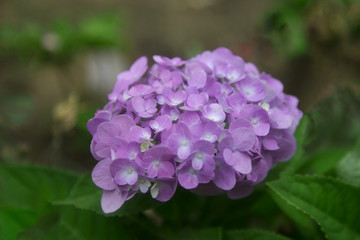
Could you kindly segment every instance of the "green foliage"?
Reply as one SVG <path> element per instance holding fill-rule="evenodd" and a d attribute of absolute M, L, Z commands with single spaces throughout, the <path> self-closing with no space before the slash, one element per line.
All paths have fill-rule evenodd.
<path fill-rule="evenodd" d="M 19 208 L 36 209 L 36 214 L 41 215 L 51 211 L 52 206 L 49 202 L 66 197 L 69 193 L 71 188 L 75 182 L 77 178 L 74 174 L 56 169 L 41 167 L 30 165 L 15 165 L 0 163 L 0 191 L 7 194 L 0 194 L 0 206 L 11 208 Z"/>
<path fill-rule="evenodd" d="M 251 229 L 249 230 L 240 230 L 230 231 L 226 233 L 225 234 L 225 240 L 261 240 L 265 239 L 270 240 L 285 240 L 289 239 L 271 232 L 255 229 Z"/>
<path fill-rule="evenodd" d="M 360 209 L 358 205 L 360 201 L 360 188 L 346 184 L 338 180 L 330 178 L 313 176 L 296 176 L 281 179 L 267 184 L 273 191 L 290 204 L 312 217 L 322 228 L 329 239 L 360 239 L 360 223 L 359 219 L 360 213 Z"/>
<path fill-rule="evenodd" d="M 69 193 L 72 186 L 76 180 L 76 175 L 56 169 L 27 165 L 15 165 L 0 163 L 0 190 L 3 194 L 0 195 L 0 235 L 1 239 L 14 239 L 21 232 L 33 224 L 41 217 L 54 211 L 54 207 L 49 202 L 66 197 Z"/>
<path fill-rule="evenodd" d="M 268 15 L 266 19 L 268 36 L 273 43 L 277 51 L 290 57 L 294 57 L 299 56 L 305 54 L 308 50 L 309 45 L 304 31 L 304 24 L 303 15 L 305 11 L 311 0 L 290 0 L 285 3 L 278 6 L 278 8 Z"/>
<path fill-rule="evenodd" d="M 194 231 L 171 235 L 171 234 L 167 236 L 168 239 L 181 240 L 222 240 L 222 232 L 221 228 L 212 228 L 210 229 L 203 229 Z"/>
<path fill-rule="evenodd" d="M 360 151 L 359 144 L 357 144 L 357 146 L 351 151 L 346 154 L 337 165 L 336 168 L 336 172 L 338 176 L 348 183 L 360 186 Z"/>
<path fill-rule="evenodd" d="M 23 27 L 19 29 L 18 27 L 10 25 L 3 27 L 0 31 L 0 54 L 6 56 L 18 56 L 26 60 L 36 57 L 41 60 L 46 61 L 65 61 L 80 51 L 87 49 L 96 49 L 113 48 L 121 50 L 125 49 L 128 43 L 124 32 L 125 28 L 125 18 L 115 14 L 103 14 L 84 19 L 74 24 L 68 20 L 60 19 L 48 24 L 28 23 Z"/>
<path fill-rule="evenodd" d="M 86 240 L 109 239 L 109 240 L 116 239 L 132 239 L 125 232 L 121 219 L 113 217 L 104 217 L 92 212 L 69 207 L 62 209 L 56 213 L 51 215 L 47 215 L 42 218 L 33 226 L 22 233 L 19 238 L 23 240 L 49 240 L 47 239 L 60 240 L 64 239 L 71 240 L 81 240 L 86 239 Z"/>
<path fill-rule="evenodd" d="M 36 223 L 37 219 L 37 213 L 33 210 L 25 208 L 25 209 L 16 208 L 0 207 L 0 239 L 15 239 L 17 235 L 25 229 L 29 228 L 31 226 Z"/>

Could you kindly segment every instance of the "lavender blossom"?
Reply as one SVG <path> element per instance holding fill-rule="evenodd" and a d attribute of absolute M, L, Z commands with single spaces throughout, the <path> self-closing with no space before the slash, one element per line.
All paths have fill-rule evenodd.
<path fill-rule="evenodd" d="M 214 195 L 226 192 L 230 199 L 244 198 L 252 192 L 253 186 L 264 180 L 269 170 L 279 162 L 288 161 L 296 152 L 296 142 L 293 134 L 302 116 L 302 112 L 297 108 L 298 98 L 284 94 L 282 83 L 268 74 L 260 72 L 254 64 L 248 63 L 225 48 L 219 48 L 212 51 L 207 51 L 186 61 L 177 57 L 171 58 L 156 55 L 152 58 L 155 62 L 149 69 L 147 57 L 142 57 L 135 61 L 129 70 L 119 74 L 112 93 L 108 95 L 109 102 L 103 109 L 96 112 L 94 118 L 90 119 L 87 125 L 89 131 L 93 136 L 90 148 L 93 155 L 98 162 L 92 173 L 93 183 L 103 190 L 101 205 L 105 213 L 114 212 L 136 194 L 148 194 L 159 201 L 165 202 L 171 199 L 179 185 L 196 193 Z"/>

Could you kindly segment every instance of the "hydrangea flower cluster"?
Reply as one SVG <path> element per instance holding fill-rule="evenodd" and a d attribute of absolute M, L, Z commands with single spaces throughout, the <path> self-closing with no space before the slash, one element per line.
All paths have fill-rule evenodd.
<path fill-rule="evenodd" d="M 282 82 L 265 73 L 260 73 L 254 64 L 248 63 L 225 48 L 219 48 L 213 51 L 207 51 L 185 62 L 178 57 L 170 59 L 162 56 L 152 56 L 155 63 L 148 71 L 147 58 L 142 57 L 135 61 L 129 70 L 119 74 L 112 93 L 108 95 L 109 103 L 90 120 L 87 125 L 89 131 L 93 136 L 91 151 L 95 159 L 99 160 L 92 173 L 93 182 L 103 190 L 101 205 L 105 213 L 114 212 L 137 193 L 150 193 L 153 198 L 165 202 L 172 197 L 178 185 L 197 193 L 213 195 L 225 192 L 232 199 L 241 198 L 250 194 L 253 186 L 263 180 L 271 168 L 279 162 L 289 160 L 296 151 L 296 143 L 293 134 L 303 114 L 297 107 L 298 101 L 296 97 L 284 94 Z"/>

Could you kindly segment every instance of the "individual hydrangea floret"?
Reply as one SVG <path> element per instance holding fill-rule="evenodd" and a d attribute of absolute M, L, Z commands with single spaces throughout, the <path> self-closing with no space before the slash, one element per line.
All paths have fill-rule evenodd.
<path fill-rule="evenodd" d="M 290 160 L 296 150 L 296 142 L 293 134 L 303 114 L 297 107 L 298 98 L 284 94 L 282 83 L 268 74 L 260 72 L 254 64 L 245 62 L 242 58 L 233 54 L 230 50 L 221 47 L 212 51 L 207 51 L 195 57 L 185 61 L 177 57 L 169 58 L 157 55 L 152 58 L 155 62 L 149 69 L 147 57 L 142 57 L 135 61 L 129 70 L 119 74 L 113 90 L 108 96 L 109 103 L 101 110 L 97 111 L 87 125 L 89 131 L 93 136 L 90 149 L 94 157 L 98 162 L 92 173 L 93 182 L 103 190 L 101 205 L 105 213 L 114 212 L 136 194 L 148 194 L 159 201 L 165 202 L 172 198 L 178 185 L 195 193 L 210 195 L 225 193 L 232 199 L 238 199 L 251 194 L 253 186 L 264 180 L 269 170 L 279 162 Z"/>

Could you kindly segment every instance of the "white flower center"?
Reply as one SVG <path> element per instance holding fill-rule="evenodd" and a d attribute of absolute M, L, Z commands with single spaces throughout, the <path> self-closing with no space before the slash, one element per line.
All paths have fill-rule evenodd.
<path fill-rule="evenodd" d="M 128 173 L 126 174 L 130 174 L 129 175 L 133 173 L 135 171 L 131 168 L 127 168 L 126 172 Z"/>
<path fill-rule="evenodd" d="M 184 139 L 183 141 L 182 139 L 181 145 L 184 147 L 188 146 L 189 142 L 188 144 L 188 140 Z"/>
<path fill-rule="evenodd" d="M 159 185 L 158 183 L 154 183 L 150 190 L 151 195 L 154 199 L 155 198 L 158 196 L 159 192 Z"/>
<path fill-rule="evenodd" d="M 159 167 L 160 166 L 160 162 L 161 161 L 157 160 L 153 162 L 153 166 L 155 167 Z"/>
<path fill-rule="evenodd" d="M 200 152 L 196 154 L 196 158 L 201 159 L 203 158 L 203 154 Z"/>
<path fill-rule="evenodd" d="M 129 157 L 130 159 L 134 159 L 137 155 L 137 153 L 135 152 L 131 152 L 130 156 Z"/>

